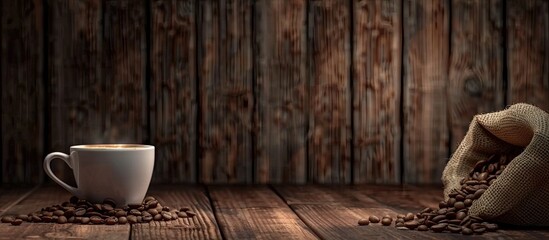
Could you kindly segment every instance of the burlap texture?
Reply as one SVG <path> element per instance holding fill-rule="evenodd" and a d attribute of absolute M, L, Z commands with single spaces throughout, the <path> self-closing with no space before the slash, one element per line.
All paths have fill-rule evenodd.
<path fill-rule="evenodd" d="M 495 153 L 504 153 L 525 149 L 509 163 L 502 173 L 480 198 L 474 202 L 470 209 L 468 214 L 492 221 L 517 225 L 542 226 L 549 226 L 549 114 L 534 106 L 522 103 L 513 105 L 502 111 L 474 116 L 467 133 L 445 168 L 442 178 L 444 186 L 444 195 L 446 200 L 451 190 L 461 188 L 460 180 L 468 175 L 478 161 L 486 159 Z"/>

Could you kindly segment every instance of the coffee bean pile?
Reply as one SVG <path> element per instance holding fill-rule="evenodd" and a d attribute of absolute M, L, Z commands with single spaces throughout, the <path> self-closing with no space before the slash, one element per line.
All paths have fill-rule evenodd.
<path fill-rule="evenodd" d="M 423 231 L 460 233 L 464 235 L 479 234 L 489 231 L 497 231 L 498 225 L 494 223 L 489 223 L 478 217 L 468 215 L 468 211 L 473 202 L 482 196 L 482 195 L 504 170 L 508 163 L 512 159 L 511 156 L 495 154 L 489 158 L 478 162 L 469 176 L 461 180 L 461 189 L 453 190 L 449 195 L 448 200 L 439 202 L 439 209 L 426 208 L 422 211 L 416 214 L 410 213 L 397 215 L 395 222 L 395 228 L 402 230 L 414 230 Z M 369 216 L 369 219 L 359 219 L 358 224 L 362 226 L 380 222 L 379 218 L 375 216 Z M 388 226 L 392 224 L 392 218 L 389 216 L 384 216 L 381 221 L 384 226 Z"/>
<path fill-rule="evenodd" d="M 179 218 L 193 218 L 196 214 L 187 207 L 181 208 L 178 210 L 166 206 L 162 206 L 154 197 L 148 196 L 143 200 L 142 204 L 123 206 L 118 207 L 115 201 L 111 199 L 105 199 L 102 204 L 90 202 L 73 196 L 70 198 L 69 202 L 65 202 L 60 205 L 54 205 L 49 207 L 43 208 L 39 211 L 27 214 L 5 216 L 1 218 L 1 223 L 10 223 L 13 225 L 21 225 L 23 221 L 30 222 L 35 222 L 56 223 L 63 224 L 67 223 L 88 224 L 107 224 L 105 225 L 145 223 L 153 221 L 165 221 L 176 220 Z"/>

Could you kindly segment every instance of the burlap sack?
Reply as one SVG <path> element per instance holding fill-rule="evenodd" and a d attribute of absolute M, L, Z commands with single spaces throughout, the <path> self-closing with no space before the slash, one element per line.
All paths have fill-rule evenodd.
<path fill-rule="evenodd" d="M 486 159 L 495 153 L 505 153 L 524 149 L 519 155 L 510 162 L 502 173 L 480 198 L 474 202 L 469 211 L 470 215 L 477 216 L 492 221 L 517 225 L 544 226 L 549 226 L 549 114 L 534 106 L 526 104 L 516 104 L 503 111 L 474 116 L 470 126 L 468 132 L 448 163 L 443 173 L 442 180 L 444 184 L 444 195 L 447 200 L 450 190 L 460 188 L 460 180 L 471 172 L 478 161 Z"/>

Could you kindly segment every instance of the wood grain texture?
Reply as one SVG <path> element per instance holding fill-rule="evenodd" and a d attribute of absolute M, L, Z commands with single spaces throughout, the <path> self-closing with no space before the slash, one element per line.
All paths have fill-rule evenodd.
<path fill-rule="evenodd" d="M 36 0 L 32 1 L 1 1 L 1 27 L 2 31 L 1 48 L 1 108 L 2 112 L 1 123 L 1 145 L 2 149 L 0 162 L 0 182 L 9 183 L 36 183 L 42 180 L 43 174 L 41 163 L 44 152 L 43 140 L 44 134 L 44 116 L 43 55 L 43 10 L 44 6 L 42 1 Z"/>
<path fill-rule="evenodd" d="M 353 85 L 354 101 L 352 105 L 354 121 L 354 139 L 353 144 L 354 158 L 354 183 L 370 182 L 385 183 L 396 183 L 400 181 L 400 142 L 401 138 L 400 119 L 401 71 L 401 36 L 401 1 L 370 1 L 362 0 L 353 2 L 354 17 L 353 22 L 354 39 L 353 66 Z"/>
<path fill-rule="evenodd" d="M 213 186 L 208 188 L 215 211 L 217 220 L 224 238 L 231 239 L 318 239 L 314 234 L 292 211 L 273 191 L 265 186 L 229 187 L 221 187 Z"/>
<path fill-rule="evenodd" d="M 351 119 L 350 56 L 350 26 L 351 22 L 350 5 L 348 1 L 335 1 L 315 0 L 310 2 L 309 7 L 308 19 L 309 43 L 310 51 L 308 51 L 309 60 L 310 84 L 309 95 L 310 99 L 309 118 L 310 122 L 309 126 L 311 134 L 308 138 L 309 181 L 324 183 L 350 183 L 351 159 Z"/>
<path fill-rule="evenodd" d="M 196 45 L 195 41 L 196 35 L 195 22 L 196 6 L 193 0 L 178 1 L 172 0 L 153 0 L 151 4 L 151 50 L 150 61 L 151 65 L 150 100 L 151 138 L 156 154 L 155 168 L 153 182 L 196 182 L 196 154 L 197 135 L 196 131 L 197 105 L 196 78 Z"/>
<path fill-rule="evenodd" d="M 253 76 L 252 45 L 252 18 L 253 2 L 249 0 L 232 0 L 210 1 L 199 1 L 199 37 L 198 56 L 199 62 L 200 132 L 199 136 L 200 152 L 200 181 L 208 183 L 216 182 L 235 183 L 251 183 L 253 170 L 252 143 L 253 124 L 252 119 L 254 101 L 252 80 Z"/>
<path fill-rule="evenodd" d="M 348 187 L 302 186 L 282 186 L 276 188 L 284 199 L 292 199 L 288 203 L 300 218 L 316 233 L 323 239 L 434 239 L 460 239 L 461 235 L 449 234 L 434 234 L 429 232 L 409 231 L 397 230 L 394 225 L 387 227 L 371 224 L 368 226 L 358 226 L 358 220 L 372 215 L 379 216 L 389 215 L 396 219 L 396 214 L 403 213 L 405 209 L 387 205 L 372 198 L 368 195 L 359 193 L 356 188 Z M 398 198 L 397 194 L 391 198 Z"/>
<path fill-rule="evenodd" d="M 255 178 L 259 183 L 273 182 L 301 183 L 306 181 L 306 156 L 307 114 L 310 110 L 307 102 L 308 98 L 306 28 L 306 0 L 283 1 L 259 0 L 255 2 L 254 29 L 254 63 L 256 83 L 256 92 L 257 109 L 254 119 L 257 129 L 257 147 L 254 153 L 256 159 Z"/>
<path fill-rule="evenodd" d="M 115 225 L 111 226 L 105 225 L 81 225 L 77 224 L 33 223 L 24 222 L 22 225 L 16 227 L 9 224 L 0 224 L 0 239 L 23 239 L 27 238 L 50 239 L 127 239 L 130 237 L 130 225 Z M 61 203 L 69 200 L 70 194 L 59 186 L 47 186 L 39 189 L 14 206 L 6 210 L 5 215 L 9 215 L 26 214 L 40 210 L 41 208 Z"/>
<path fill-rule="evenodd" d="M 113 0 L 107 0 L 104 7 L 103 44 L 104 48 L 103 59 L 103 68 L 105 111 L 103 121 L 103 142 L 133 142 L 140 143 L 147 139 L 146 121 L 148 112 L 146 108 L 147 102 L 145 83 L 146 55 L 145 16 L 145 10 L 144 1 L 135 1 L 129 0 L 123 1 Z"/>
<path fill-rule="evenodd" d="M 19 201 L 22 200 L 21 198 L 28 194 L 33 193 L 31 192 L 35 189 L 34 188 L 24 187 L 18 186 L 20 187 L 13 187 L 0 189 L 0 216 L 8 209 Z"/>
<path fill-rule="evenodd" d="M 131 239 L 220 239 L 221 237 L 205 188 L 194 185 L 164 185 L 160 186 L 156 185 L 150 187 L 148 194 L 154 196 L 164 206 L 180 209 L 182 207 L 188 207 L 198 215 L 191 218 L 180 218 L 175 221 L 164 221 L 158 222 L 154 221 L 146 224 L 137 224 L 132 226 L 132 230 Z"/>
<path fill-rule="evenodd" d="M 88 143 L 123 143 L 128 142 L 139 143 L 145 140 L 146 130 L 145 53 L 145 17 L 143 5 L 129 1 L 104 1 L 95 0 L 91 1 L 50 1 L 48 6 L 49 22 L 49 50 L 48 54 L 51 116 L 50 126 L 51 130 L 51 150 L 56 151 L 68 151 L 70 145 Z M 75 183 L 67 167 L 62 163 L 63 180 Z"/>
<path fill-rule="evenodd" d="M 70 145 L 86 143 L 98 143 L 105 140 L 104 115 L 106 111 L 105 106 L 105 99 L 107 94 L 102 76 L 102 60 L 101 15 L 102 4 L 100 0 L 86 1 L 68 1 L 54 0 L 47 2 L 48 26 L 48 76 L 49 92 L 47 97 L 51 113 L 48 127 L 51 133 L 49 148 L 53 151 L 68 152 Z M 63 181 L 74 183 L 71 169 L 61 161 L 54 161 L 51 166 L 55 174 Z"/>
<path fill-rule="evenodd" d="M 549 2 L 541 0 L 529 0 L 525 1 L 513 0 L 507 1 L 507 40 L 508 84 L 508 105 L 521 102 L 529 103 L 537 106 L 549 112 L 549 34 Z"/>
<path fill-rule="evenodd" d="M 464 137 L 475 114 L 497 111 L 504 107 L 503 50 L 503 0 L 491 0 L 487 1 L 479 0 L 458 0 L 452 1 L 451 38 L 451 46 L 448 89 L 448 107 L 451 136 L 451 152 L 455 150 Z"/>
<path fill-rule="evenodd" d="M 403 97 L 404 127 L 403 132 L 404 144 L 403 148 L 404 154 L 404 177 L 403 181 L 407 183 L 440 183 L 441 174 L 448 159 L 448 144 L 449 138 L 447 122 L 447 99 L 449 48 L 449 1 L 437 1 L 433 0 L 421 1 L 404 0 L 403 5 L 403 33 Z"/>

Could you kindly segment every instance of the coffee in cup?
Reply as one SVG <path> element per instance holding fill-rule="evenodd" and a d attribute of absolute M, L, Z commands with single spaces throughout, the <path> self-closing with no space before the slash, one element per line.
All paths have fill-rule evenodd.
<path fill-rule="evenodd" d="M 44 170 L 50 178 L 77 197 L 92 202 L 101 202 L 108 197 L 116 201 L 118 206 L 123 206 L 129 204 L 141 204 L 147 192 L 152 176 L 154 165 L 154 146 L 135 144 L 90 144 L 88 145 L 78 145 L 70 147 L 70 155 L 59 152 L 49 153 L 44 160 Z M 51 170 L 50 164 L 53 159 L 61 159 L 73 169 L 77 187 L 73 187 L 60 180 Z"/>

